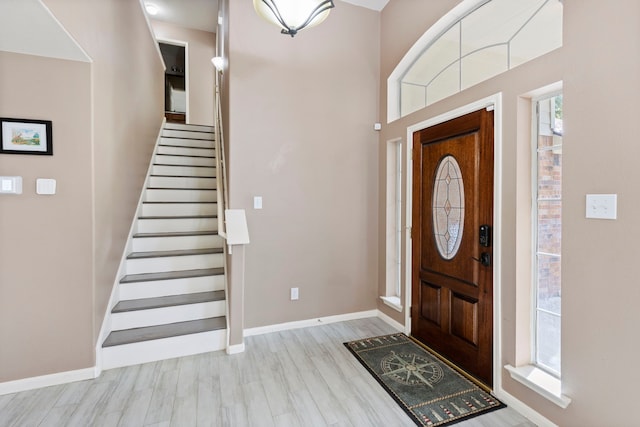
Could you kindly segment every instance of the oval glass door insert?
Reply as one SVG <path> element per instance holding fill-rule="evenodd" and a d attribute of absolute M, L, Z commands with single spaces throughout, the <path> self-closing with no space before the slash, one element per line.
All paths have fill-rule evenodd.
<path fill-rule="evenodd" d="M 452 155 L 447 155 L 440 160 L 435 176 L 433 195 L 433 223 L 434 237 L 438 251 L 443 258 L 449 260 L 456 256 L 462 239 L 464 224 L 464 185 L 460 168 L 458 163 Z"/>

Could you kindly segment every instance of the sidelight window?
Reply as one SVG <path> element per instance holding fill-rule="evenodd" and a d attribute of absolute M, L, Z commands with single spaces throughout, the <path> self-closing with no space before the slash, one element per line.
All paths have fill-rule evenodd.
<path fill-rule="evenodd" d="M 534 226 L 533 239 L 535 248 L 533 263 L 534 284 L 533 335 L 533 358 L 534 364 L 559 378 L 561 367 L 561 247 L 562 223 L 562 156 L 563 110 L 562 95 L 560 94 L 535 101 L 537 120 L 537 137 L 535 141 L 534 151 L 535 166 L 533 170 L 534 195 L 533 206 L 533 222 Z"/>

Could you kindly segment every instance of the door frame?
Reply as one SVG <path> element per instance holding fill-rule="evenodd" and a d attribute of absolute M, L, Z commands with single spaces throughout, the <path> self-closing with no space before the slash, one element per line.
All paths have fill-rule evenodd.
<path fill-rule="evenodd" d="M 186 104 L 185 113 L 185 124 L 190 124 L 190 109 L 189 105 L 190 99 L 189 95 L 190 87 L 190 75 L 189 52 L 189 42 L 185 41 L 178 40 L 165 38 L 156 38 L 157 43 L 159 52 L 160 52 L 160 43 L 183 47 L 184 47 L 185 51 L 185 100 Z M 164 58 L 163 60 L 163 64 L 165 67 L 166 72 L 166 64 L 164 64 Z M 161 58 L 162 58 L 162 54 L 160 53 Z"/>
<path fill-rule="evenodd" d="M 493 391 L 502 391 L 501 373 L 502 337 L 501 309 L 502 269 L 502 164 L 502 92 L 495 94 L 407 127 L 405 169 L 406 182 L 405 195 L 406 199 L 405 214 L 405 235 L 403 277 L 404 275 L 404 304 L 405 318 L 404 331 L 409 336 L 411 332 L 411 323 L 410 312 L 412 293 L 412 241 L 411 237 L 413 204 L 413 179 L 412 142 L 414 133 L 427 128 L 484 108 L 492 108 L 494 112 L 494 190 L 493 213 L 493 339 Z"/>

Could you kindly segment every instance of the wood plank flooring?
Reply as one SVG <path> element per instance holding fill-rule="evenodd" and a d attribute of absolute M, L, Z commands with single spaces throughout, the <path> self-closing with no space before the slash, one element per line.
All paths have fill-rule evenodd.
<path fill-rule="evenodd" d="M 131 426 L 229 426 L 233 427 L 254 426 L 375 426 L 386 427 L 415 425 L 373 378 L 342 345 L 344 341 L 396 332 L 380 319 L 371 318 L 247 337 L 245 353 L 228 356 L 223 351 L 150 363 L 106 371 L 97 379 L 0 396 L 0 426 Z M 457 424 L 462 427 L 531 427 L 535 425 L 509 407 Z"/>

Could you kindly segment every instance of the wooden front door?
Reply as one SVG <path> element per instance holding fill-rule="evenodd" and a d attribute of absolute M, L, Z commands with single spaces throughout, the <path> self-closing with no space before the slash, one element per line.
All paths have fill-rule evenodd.
<path fill-rule="evenodd" d="M 486 384 L 492 386 L 493 306 L 493 253 L 492 248 L 493 210 L 493 112 L 483 109 L 414 133 L 413 152 L 412 309 L 412 335 Z"/>

